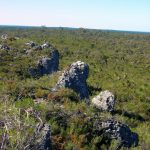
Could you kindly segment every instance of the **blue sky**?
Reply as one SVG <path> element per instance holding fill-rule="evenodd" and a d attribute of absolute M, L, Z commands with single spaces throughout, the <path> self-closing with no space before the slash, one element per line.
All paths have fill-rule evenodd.
<path fill-rule="evenodd" d="M 39 26 L 43 25 L 57 27 L 61 26 L 64 27 L 80 27 L 100 29 L 128 30 L 133 31 L 150 31 L 150 0 L 0 0 L 0 25 L 26 25 Z"/>

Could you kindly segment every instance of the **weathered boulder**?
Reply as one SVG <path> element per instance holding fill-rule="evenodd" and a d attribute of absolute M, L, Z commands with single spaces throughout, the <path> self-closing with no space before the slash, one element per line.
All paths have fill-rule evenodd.
<path fill-rule="evenodd" d="M 43 49 L 51 47 L 49 46 L 51 45 L 47 42 L 41 45 L 42 50 Z"/>
<path fill-rule="evenodd" d="M 0 44 L 0 49 L 8 51 L 12 49 L 7 45 L 5 44 L 1 45 Z"/>
<path fill-rule="evenodd" d="M 52 146 L 51 135 L 51 130 L 49 125 L 48 124 L 40 123 L 39 123 L 36 128 L 34 135 L 32 139 L 28 145 L 29 145 L 27 149 L 31 149 L 42 150 L 53 150 Z"/>
<path fill-rule="evenodd" d="M 28 42 L 24 44 L 26 45 L 32 48 L 32 47 L 37 46 L 35 45 L 37 44 L 32 41 Z"/>
<path fill-rule="evenodd" d="M 35 50 L 42 50 L 46 48 L 49 48 L 50 46 L 51 45 L 47 42 L 41 45 L 36 45 L 32 48 Z"/>
<path fill-rule="evenodd" d="M 29 74 L 32 76 L 42 76 L 46 74 L 50 74 L 57 71 L 59 66 L 59 52 L 55 49 L 53 48 L 51 52 L 51 56 L 50 58 L 48 57 L 44 57 L 40 60 L 38 62 L 36 67 L 34 68 L 30 68 L 29 70 Z"/>
<path fill-rule="evenodd" d="M 42 50 L 46 48 L 52 47 L 53 48 L 48 42 L 43 43 L 45 44 L 39 45 L 32 41 L 30 41 L 24 44 L 28 46 L 28 47 L 33 49 L 34 50 Z"/>
<path fill-rule="evenodd" d="M 115 96 L 112 94 L 114 93 L 112 93 L 107 90 L 105 91 L 99 92 L 101 93 L 92 99 L 92 104 L 99 109 L 103 111 L 110 111 L 110 112 L 114 110 L 115 100 Z"/>
<path fill-rule="evenodd" d="M 99 136 L 102 136 L 102 134 L 105 139 L 111 139 L 109 140 L 116 139 L 117 139 L 119 143 L 118 144 L 116 150 L 119 150 L 122 146 L 126 147 L 137 146 L 138 144 L 138 135 L 136 133 L 132 132 L 128 126 L 117 121 L 112 120 L 102 121 L 96 120 L 93 125 L 94 129 Z"/>
<path fill-rule="evenodd" d="M 72 63 L 69 67 L 69 68 L 64 71 L 60 77 L 56 85 L 53 89 L 53 91 L 55 91 L 60 88 L 64 88 L 63 87 L 72 89 L 80 95 L 81 99 L 88 98 L 89 96 L 88 88 L 87 85 L 86 81 L 88 77 L 89 69 L 88 65 L 86 63 L 79 61 Z"/>
<path fill-rule="evenodd" d="M 3 40 L 7 40 L 8 39 L 8 35 L 7 34 L 3 34 L 2 36 L 1 34 L 1 39 Z"/>
<path fill-rule="evenodd" d="M 32 48 L 35 50 L 42 50 L 42 47 L 39 45 L 37 45 Z"/>
<path fill-rule="evenodd" d="M 42 126 L 38 126 L 37 131 L 39 138 L 38 137 L 36 148 L 37 146 L 37 150 L 52 150 L 51 134 L 50 126 L 47 124 L 43 124 Z"/>
<path fill-rule="evenodd" d="M 23 51 L 26 55 L 30 55 L 32 52 L 32 50 L 30 49 L 23 49 Z"/>

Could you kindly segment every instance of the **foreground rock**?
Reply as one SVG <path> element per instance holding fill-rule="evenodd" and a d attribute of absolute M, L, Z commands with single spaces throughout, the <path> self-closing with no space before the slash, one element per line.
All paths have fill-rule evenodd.
<path fill-rule="evenodd" d="M 50 126 L 47 124 L 39 123 L 37 126 L 33 137 L 29 143 L 26 147 L 25 150 L 29 150 L 33 149 L 38 150 L 53 150 L 52 145 L 51 137 L 51 133 Z"/>
<path fill-rule="evenodd" d="M 50 128 L 51 127 L 47 124 L 41 124 L 43 125 L 39 125 L 37 129 L 38 140 L 37 138 L 36 142 L 37 140 L 37 145 L 36 146 L 37 150 L 52 150 L 51 134 Z"/>
<path fill-rule="evenodd" d="M 50 119 L 54 120 L 57 124 L 59 126 L 58 130 L 60 133 L 62 128 L 65 128 L 63 129 L 67 130 L 67 128 L 71 128 L 73 123 L 78 129 L 77 121 L 78 119 L 78 123 L 81 123 L 80 126 L 84 131 L 82 132 L 88 140 L 88 142 L 91 142 L 95 137 L 99 137 L 99 140 L 95 143 L 96 149 L 104 149 L 103 145 L 104 146 L 110 147 L 110 146 L 114 139 L 115 141 L 116 139 L 117 143 L 115 150 L 118 150 L 122 148 L 123 147 L 129 148 L 138 146 L 138 135 L 130 130 L 130 128 L 125 124 L 119 122 L 112 119 L 107 120 L 103 120 L 103 119 L 98 117 L 97 115 L 89 116 L 87 114 L 80 110 L 72 111 L 57 110 L 55 111 L 48 111 L 46 114 L 46 120 L 49 121 Z M 86 127 L 86 130 L 84 130 L 84 127 Z"/>
<path fill-rule="evenodd" d="M 40 60 L 38 62 L 36 67 L 34 68 L 30 68 L 29 70 L 29 74 L 32 76 L 42 76 L 46 74 L 52 74 L 52 73 L 57 71 L 59 66 L 59 52 L 55 49 L 53 48 L 51 52 L 51 56 L 50 58 L 48 57 L 44 57 Z"/>
<path fill-rule="evenodd" d="M 81 99 L 88 98 L 89 96 L 88 88 L 87 85 L 86 81 L 88 77 L 89 69 L 88 65 L 86 63 L 79 61 L 73 63 L 68 67 L 70 68 L 66 69 L 60 77 L 57 83 L 55 88 L 53 88 L 53 92 L 54 91 L 60 88 L 64 88 L 63 87 L 72 89 L 80 95 Z"/>
<path fill-rule="evenodd" d="M 92 104 L 98 108 L 99 109 L 103 111 L 110 111 L 110 112 L 114 110 L 115 100 L 115 96 L 112 94 L 114 93 L 112 93 L 107 90 L 105 91 L 99 92 L 101 93 L 92 99 Z"/>
<path fill-rule="evenodd" d="M 97 133 L 98 134 L 101 136 L 104 135 L 102 136 L 106 139 L 116 139 L 118 140 L 118 144 L 116 150 L 119 150 L 122 146 L 125 147 L 137 146 L 138 144 L 138 135 L 130 130 L 130 128 L 126 125 L 116 121 L 112 120 L 108 120 L 103 122 L 98 120 L 96 120 L 93 126 Z"/>

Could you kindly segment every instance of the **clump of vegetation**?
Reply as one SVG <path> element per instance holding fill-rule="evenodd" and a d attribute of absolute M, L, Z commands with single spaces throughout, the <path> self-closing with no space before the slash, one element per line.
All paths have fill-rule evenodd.
<path fill-rule="evenodd" d="M 47 97 L 47 99 L 51 101 L 55 101 L 60 103 L 61 102 L 65 102 L 68 98 L 69 102 L 71 100 L 72 101 L 76 101 L 77 103 L 80 99 L 78 95 L 74 91 L 70 89 L 63 88 L 61 89 L 57 90 L 59 91 L 54 92 L 50 92 Z"/>

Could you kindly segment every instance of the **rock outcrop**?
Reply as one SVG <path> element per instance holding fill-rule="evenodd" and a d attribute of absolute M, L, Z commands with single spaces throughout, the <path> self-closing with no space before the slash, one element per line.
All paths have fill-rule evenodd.
<path fill-rule="evenodd" d="M 36 131 L 38 135 L 38 139 L 36 140 L 37 142 L 37 146 L 36 144 L 37 150 L 52 150 L 51 134 L 50 126 L 47 124 L 42 124 L 44 125 L 39 126 L 41 125 L 38 126 L 37 131 Z"/>
<path fill-rule="evenodd" d="M 41 45 L 37 45 L 32 48 L 35 50 L 42 50 L 46 48 L 53 47 L 47 42 Z"/>
<path fill-rule="evenodd" d="M 112 93 L 107 90 L 105 91 L 99 92 L 101 93 L 92 99 L 92 104 L 99 109 L 103 111 L 110 111 L 110 112 L 114 110 L 115 100 L 115 96 L 112 94 L 114 93 Z"/>
<path fill-rule="evenodd" d="M 34 45 L 33 50 L 42 50 L 42 47 L 39 45 L 35 46 Z"/>
<path fill-rule="evenodd" d="M 0 49 L 8 51 L 12 49 L 7 45 L 5 44 L 1 45 L 0 44 Z"/>
<path fill-rule="evenodd" d="M 84 99 L 89 97 L 89 94 L 87 85 L 86 81 L 88 77 L 89 69 L 88 65 L 86 63 L 79 61 L 72 63 L 67 70 L 64 71 L 60 77 L 56 85 L 53 89 L 53 91 L 55 91 L 60 88 L 64 88 L 63 87 L 72 89 L 80 95 L 81 99 Z"/>
<path fill-rule="evenodd" d="M 45 42 L 45 43 L 41 45 L 42 50 L 43 49 L 48 48 L 51 46 L 48 42 Z"/>
<path fill-rule="evenodd" d="M 7 40 L 8 39 L 8 35 L 7 34 L 3 34 L 2 36 L 1 34 L 1 39 L 3 40 Z"/>
<path fill-rule="evenodd" d="M 40 60 L 38 62 L 36 67 L 34 68 L 30 68 L 29 70 L 29 74 L 32 76 L 42 76 L 46 74 L 52 74 L 52 73 L 57 71 L 59 66 L 59 52 L 55 49 L 53 48 L 51 52 L 51 56 L 50 58 L 48 57 L 44 57 Z"/>
<path fill-rule="evenodd" d="M 32 41 L 29 42 L 25 43 L 25 46 L 26 44 L 29 48 L 33 48 L 35 50 L 43 50 L 43 49 L 51 47 L 51 45 L 47 42 L 43 43 L 45 44 L 39 45 Z"/>
<path fill-rule="evenodd" d="M 37 45 L 36 44 L 36 43 L 32 41 L 26 43 L 24 44 L 32 48 Z"/>
<path fill-rule="evenodd" d="M 106 139 L 110 139 L 110 140 L 114 139 L 118 140 L 118 144 L 116 150 L 119 150 L 122 146 L 125 147 L 137 146 L 138 144 L 138 135 L 136 133 L 132 132 L 128 126 L 117 121 L 112 120 L 102 121 L 96 120 L 93 126 L 97 134 L 99 134 L 99 136 L 100 136 L 104 135 L 102 136 Z"/>
<path fill-rule="evenodd" d="M 32 149 L 41 150 L 53 150 L 52 146 L 51 135 L 51 130 L 49 125 L 47 124 L 41 123 L 40 122 L 37 126 L 33 136 L 31 140 L 28 145 L 27 147 L 26 145 L 26 150 Z"/>

